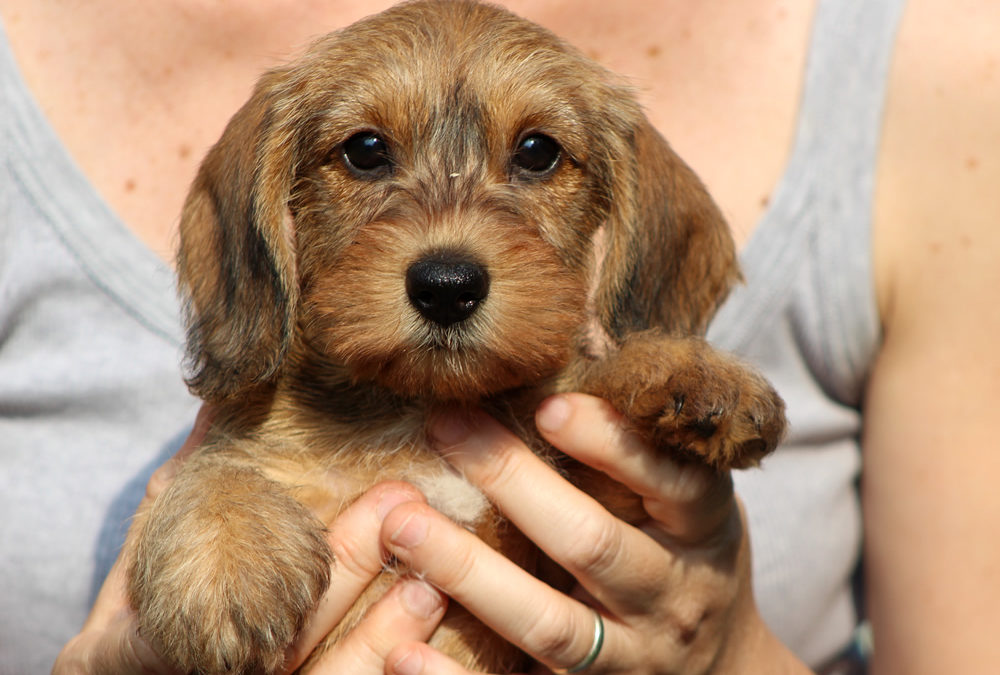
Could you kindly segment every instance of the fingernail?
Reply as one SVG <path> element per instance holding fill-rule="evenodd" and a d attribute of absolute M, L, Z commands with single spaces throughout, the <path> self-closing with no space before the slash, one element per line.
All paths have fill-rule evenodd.
<path fill-rule="evenodd" d="M 404 548 L 412 548 L 421 544 L 426 538 L 428 531 L 428 523 L 427 518 L 419 514 L 411 514 L 390 537 L 390 542 Z"/>
<path fill-rule="evenodd" d="M 467 419 L 462 415 L 455 413 L 444 413 L 436 416 L 431 422 L 428 430 L 432 440 L 439 446 L 448 447 L 458 445 L 467 439 L 471 431 Z"/>
<path fill-rule="evenodd" d="M 572 408 L 569 402 L 563 396 L 554 396 L 543 402 L 536 413 L 536 424 L 539 429 L 544 432 L 555 433 L 562 429 L 572 413 Z"/>
<path fill-rule="evenodd" d="M 422 656 L 418 650 L 411 650 L 398 660 L 392 666 L 392 672 L 396 675 L 420 675 L 423 671 L 424 662 Z"/>
<path fill-rule="evenodd" d="M 401 592 L 401 598 L 404 608 L 415 617 L 422 619 L 430 618 L 439 611 L 442 605 L 442 600 L 440 594 L 426 583 L 414 580 L 405 582 Z"/>

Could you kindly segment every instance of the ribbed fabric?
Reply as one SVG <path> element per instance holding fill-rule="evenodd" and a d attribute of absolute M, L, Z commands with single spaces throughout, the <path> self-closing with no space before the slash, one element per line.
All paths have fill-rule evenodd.
<path fill-rule="evenodd" d="M 187 392 L 180 373 L 183 334 L 171 270 L 120 222 L 77 167 L 25 87 L 0 26 L 0 675 L 47 674 L 61 646 L 80 629 L 100 585 L 117 553 L 151 471 L 177 449 L 186 436 L 198 404 Z"/>
<path fill-rule="evenodd" d="M 787 441 L 760 469 L 739 473 L 736 486 L 748 508 L 753 546 L 755 591 L 764 616 L 781 639 L 810 663 L 819 663 L 847 645 L 855 623 L 850 580 L 860 555 L 861 519 L 856 484 L 860 470 L 860 405 L 870 366 L 881 339 L 873 279 L 871 241 L 874 179 L 889 66 L 904 0 L 820 0 L 816 9 L 795 141 L 784 175 L 741 257 L 747 284 L 734 292 L 711 325 L 708 337 L 719 346 L 737 352 L 760 367 L 786 399 L 791 427 Z"/>

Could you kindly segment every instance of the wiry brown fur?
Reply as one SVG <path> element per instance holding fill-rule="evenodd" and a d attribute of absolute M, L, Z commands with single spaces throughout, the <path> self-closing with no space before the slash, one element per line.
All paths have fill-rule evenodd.
<path fill-rule="evenodd" d="M 219 409 L 211 438 L 134 528 L 130 591 L 145 636 L 183 672 L 272 672 L 329 582 L 331 558 L 323 528 L 354 498 L 378 480 L 403 478 L 422 486 L 430 501 L 530 570 L 535 550 L 427 448 L 424 427 L 429 413 L 442 403 L 484 407 L 520 433 L 538 452 L 558 465 L 559 456 L 536 437 L 531 419 L 540 398 L 555 391 L 584 390 L 607 398 L 656 446 L 722 469 L 751 465 L 776 446 L 784 425 L 781 401 L 765 381 L 730 357 L 713 350 L 699 337 L 738 274 L 729 230 L 699 181 L 652 128 L 629 93 L 614 77 L 542 29 L 499 9 L 469 1 L 406 3 L 321 40 L 300 61 L 265 75 L 204 162 L 182 213 L 179 276 L 187 300 L 192 389 Z M 470 318 L 447 328 L 427 320 L 409 303 L 404 278 L 413 261 L 441 252 L 471 260 L 489 271 L 489 294 Z M 459 610 L 449 615 L 433 642 L 471 668 L 505 672 L 523 657 Z M 351 170 L 341 157 L 344 141 L 360 131 L 376 131 L 390 146 L 391 171 L 367 176 Z M 519 141 L 534 132 L 557 140 L 563 153 L 555 170 L 528 176 L 511 161 Z M 337 629 L 328 644 L 347 631 L 394 578 L 387 570 Z M 581 472 L 578 479 L 601 500 L 627 515 L 611 482 Z"/>

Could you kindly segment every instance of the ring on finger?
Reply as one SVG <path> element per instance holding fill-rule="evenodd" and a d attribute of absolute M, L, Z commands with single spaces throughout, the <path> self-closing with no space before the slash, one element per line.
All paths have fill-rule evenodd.
<path fill-rule="evenodd" d="M 583 671 L 593 664 L 597 658 L 602 648 L 604 641 L 604 624 L 600 613 L 596 610 L 591 609 L 594 619 L 594 628 L 593 639 L 591 647 L 587 654 L 578 663 L 571 667 L 563 670 L 555 671 L 560 674 L 566 674 L 579 673 Z"/>

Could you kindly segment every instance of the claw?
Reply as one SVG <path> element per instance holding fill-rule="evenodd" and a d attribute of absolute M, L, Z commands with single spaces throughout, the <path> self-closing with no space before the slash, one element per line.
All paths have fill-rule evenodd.
<path fill-rule="evenodd" d="M 685 394 L 675 394 L 673 398 L 674 398 L 674 412 L 675 416 L 680 416 L 683 410 L 686 401 Z"/>
<path fill-rule="evenodd" d="M 700 436 L 707 439 L 714 435 L 718 429 L 718 418 L 722 415 L 721 411 L 715 410 L 706 417 L 692 423 L 691 428 Z"/>

